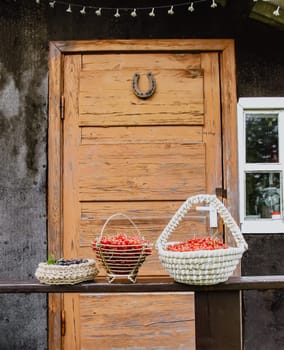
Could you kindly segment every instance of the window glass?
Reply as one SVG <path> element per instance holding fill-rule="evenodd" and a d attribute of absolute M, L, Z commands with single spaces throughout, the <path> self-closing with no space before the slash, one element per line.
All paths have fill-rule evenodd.
<path fill-rule="evenodd" d="M 281 200 L 280 195 L 281 191 L 280 174 L 279 172 L 246 172 L 246 218 L 252 219 L 255 218 L 271 218 L 273 213 L 280 212 L 281 210 Z"/>
<path fill-rule="evenodd" d="M 245 233 L 257 233 L 261 234 L 274 233 L 284 233 L 284 97 L 258 97 L 254 98 L 240 98 L 238 105 L 238 134 L 239 168 L 239 198 L 240 220 L 241 229 Z"/>
<path fill-rule="evenodd" d="M 278 114 L 247 113 L 246 114 L 246 163 L 275 163 L 279 162 L 278 129 Z"/>

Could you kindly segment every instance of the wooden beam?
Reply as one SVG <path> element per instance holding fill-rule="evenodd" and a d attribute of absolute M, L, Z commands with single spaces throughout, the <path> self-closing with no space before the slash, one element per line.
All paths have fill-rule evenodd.
<path fill-rule="evenodd" d="M 128 280 L 122 281 L 117 280 L 112 283 L 107 283 L 104 277 L 99 277 L 93 282 L 86 282 L 74 285 L 51 285 L 43 284 L 36 280 L 24 281 L 0 280 L 0 293 L 124 293 L 134 293 L 157 292 L 157 293 L 166 292 L 223 292 L 245 290 L 257 290 L 280 289 L 284 289 L 284 275 L 279 276 L 261 276 L 231 277 L 226 282 L 215 285 L 207 286 L 190 285 L 174 282 L 171 278 L 163 277 L 138 277 L 137 282 L 133 283 Z"/>
<path fill-rule="evenodd" d="M 63 56 L 60 50 L 52 43 L 50 43 L 49 68 L 49 122 L 48 126 L 49 130 L 48 135 L 48 164 L 53 166 L 48 166 L 48 253 L 57 256 L 62 256 L 62 199 L 61 195 L 62 175 L 62 122 L 60 114 L 61 110 L 61 100 L 63 85 L 62 76 Z M 52 348 L 53 345 L 60 349 L 61 347 L 61 315 L 62 295 L 58 294 L 50 294 L 48 299 L 49 315 L 49 348 Z"/>
<path fill-rule="evenodd" d="M 74 285 L 50 285 L 42 284 L 38 281 L 0 281 L 0 293 L 50 293 L 50 296 L 60 293 L 134 293 L 156 292 L 158 293 L 165 292 L 184 292 L 195 291 L 195 300 L 196 350 L 243 350 L 242 333 L 242 315 L 241 294 L 243 290 L 257 290 L 284 289 L 284 275 L 279 276 L 256 276 L 234 277 L 229 278 L 226 282 L 210 286 L 204 286 L 188 285 L 174 282 L 171 278 L 159 277 L 138 278 L 137 283 L 132 283 L 129 281 L 111 283 L 107 283 L 103 277 L 98 278 L 93 282 L 87 282 Z"/>
<path fill-rule="evenodd" d="M 275 4 L 259 1 L 257 1 L 250 14 L 250 18 L 254 19 L 267 24 L 278 28 L 283 30 L 284 28 L 284 17 L 280 15 L 281 16 L 276 16 L 272 13 L 276 10 L 277 6 Z M 284 12 L 283 9 L 279 11 Z"/>
<path fill-rule="evenodd" d="M 205 292 L 199 291 L 195 293 L 195 319 L 196 341 L 196 350 L 242 350 L 242 332 L 241 291 L 235 291 Z"/>
<path fill-rule="evenodd" d="M 175 51 L 179 52 L 202 51 L 221 51 L 225 50 L 227 46 L 231 44 L 231 39 L 172 39 L 129 39 L 125 40 L 121 39 L 122 40 L 99 40 L 61 41 L 52 42 L 51 45 L 55 46 L 62 54 L 88 52 L 127 52 L 131 51 L 140 52 L 150 51 L 155 52 L 171 52 Z"/>

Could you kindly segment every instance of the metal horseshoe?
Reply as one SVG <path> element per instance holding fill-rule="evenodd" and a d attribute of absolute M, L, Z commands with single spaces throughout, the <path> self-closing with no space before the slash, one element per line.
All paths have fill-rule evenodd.
<path fill-rule="evenodd" d="M 147 75 L 149 81 L 149 85 L 150 85 L 148 90 L 144 92 L 141 92 L 138 86 L 138 82 L 140 77 L 140 74 L 138 73 L 134 73 L 133 80 L 133 91 L 135 95 L 139 98 L 144 99 L 146 99 L 150 97 L 154 94 L 156 88 L 156 84 L 155 79 L 152 73 L 153 72 L 148 72 Z"/>

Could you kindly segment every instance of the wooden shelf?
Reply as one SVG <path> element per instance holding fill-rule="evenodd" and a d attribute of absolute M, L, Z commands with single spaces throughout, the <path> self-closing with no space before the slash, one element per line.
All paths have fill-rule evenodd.
<path fill-rule="evenodd" d="M 149 292 L 153 293 L 182 292 L 195 292 L 194 300 L 195 304 L 195 328 L 196 350 L 239 350 L 243 349 L 242 330 L 242 318 L 241 299 L 242 291 L 247 290 L 253 290 L 284 289 L 284 275 L 280 276 L 254 276 L 232 277 L 227 281 L 218 285 L 208 286 L 196 286 L 177 283 L 168 277 L 148 277 L 138 278 L 136 283 L 126 280 L 127 281 L 116 280 L 112 283 L 107 283 L 104 277 L 99 277 L 95 281 L 82 283 L 74 285 L 49 285 L 43 284 L 36 280 L 23 281 L 17 280 L 0 280 L 0 293 L 145 293 Z"/>
<path fill-rule="evenodd" d="M 136 293 L 155 292 L 159 293 L 164 292 L 205 292 L 253 290 L 278 289 L 284 289 L 284 275 L 278 276 L 254 276 L 232 277 L 227 281 L 218 285 L 208 286 L 204 286 L 188 285 L 174 282 L 172 279 L 164 277 L 158 277 L 138 278 L 136 282 L 124 281 L 117 280 L 112 283 L 107 283 L 104 277 L 97 278 L 94 282 L 86 282 L 74 285 L 49 285 L 43 284 L 36 280 L 20 281 L 22 280 L 0 280 L 0 293 L 124 293 Z"/>

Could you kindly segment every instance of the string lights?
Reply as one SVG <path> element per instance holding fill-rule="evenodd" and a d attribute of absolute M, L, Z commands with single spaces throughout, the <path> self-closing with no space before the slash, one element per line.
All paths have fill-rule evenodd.
<path fill-rule="evenodd" d="M 212 0 L 211 8 L 216 8 L 217 6 L 216 2 L 214 1 L 216 0 Z"/>
<path fill-rule="evenodd" d="M 173 7 L 172 5 L 171 7 L 168 11 L 169 16 L 170 15 L 173 15 L 174 14 Z"/>
<path fill-rule="evenodd" d="M 217 6 L 216 0 L 198 0 L 192 1 L 180 2 L 173 4 L 168 4 L 153 6 L 147 6 L 134 8 L 124 7 L 111 7 L 90 5 L 84 4 L 84 5 L 73 2 L 57 0 L 48 1 L 49 6 L 53 9 L 57 6 L 66 6 L 66 12 L 71 13 L 77 10 L 84 16 L 87 12 L 90 13 L 93 11 L 97 16 L 101 16 L 103 12 L 108 11 L 114 11 L 114 17 L 119 18 L 122 11 L 129 12 L 131 17 L 137 17 L 139 12 L 146 11 L 150 17 L 155 17 L 157 9 L 166 9 L 168 15 L 174 15 L 175 13 L 174 8 L 187 6 L 188 11 L 192 13 L 195 9 L 195 5 L 202 3 L 209 2 L 211 8 L 216 8 Z M 36 4 L 40 4 L 41 0 L 35 0 Z"/>
<path fill-rule="evenodd" d="M 86 8 L 84 5 L 83 7 L 80 11 L 81 14 L 84 15 L 86 14 Z"/>
<path fill-rule="evenodd" d="M 69 4 L 67 9 L 66 10 L 67 13 L 72 13 L 72 11 L 71 4 Z"/>
<path fill-rule="evenodd" d="M 97 16 L 101 16 L 101 8 L 98 8 L 95 12 Z"/>
<path fill-rule="evenodd" d="M 279 5 L 275 11 L 273 11 L 273 15 L 278 16 L 280 16 L 280 7 Z"/>
<path fill-rule="evenodd" d="M 136 17 L 137 16 L 136 9 L 137 8 L 133 9 L 132 13 L 131 11 L 131 16 L 134 17 Z"/>
<path fill-rule="evenodd" d="M 155 17 L 157 9 L 166 9 L 168 15 L 174 15 L 175 13 L 174 9 L 178 7 L 187 7 L 188 12 L 195 12 L 195 6 L 200 3 L 209 2 L 212 9 L 218 7 L 216 0 L 198 0 L 168 4 L 153 6 L 154 5 L 149 6 L 133 8 L 125 7 L 109 7 L 103 6 L 101 7 L 93 5 L 84 5 L 67 1 L 56 0 L 48 1 L 49 7 L 54 9 L 57 5 L 66 6 L 66 13 L 73 13 L 72 9 L 77 10 L 84 16 L 87 12 L 92 13 L 92 11 L 98 16 L 102 15 L 103 11 L 113 11 L 114 17 L 118 18 L 121 17 L 120 12 L 128 12 L 130 16 L 134 18 L 138 16 L 138 12 L 146 11 L 150 17 Z M 252 0 L 255 2 L 267 2 L 275 6 L 275 10 L 271 13 L 275 16 L 280 16 L 282 10 L 284 14 L 284 8 L 280 4 L 279 0 Z M 39 4 L 43 1 L 40 0 L 35 0 L 36 3 Z"/>
<path fill-rule="evenodd" d="M 188 6 L 188 11 L 191 12 L 195 11 L 194 10 L 194 4 L 195 3 L 191 2 L 189 8 Z"/>
<path fill-rule="evenodd" d="M 155 17 L 155 8 L 152 8 L 151 12 L 149 12 L 149 16 L 151 17 Z"/>
<path fill-rule="evenodd" d="M 117 8 L 115 13 L 114 16 L 114 17 L 119 18 L 120 16 L 119 9 Z"/>

